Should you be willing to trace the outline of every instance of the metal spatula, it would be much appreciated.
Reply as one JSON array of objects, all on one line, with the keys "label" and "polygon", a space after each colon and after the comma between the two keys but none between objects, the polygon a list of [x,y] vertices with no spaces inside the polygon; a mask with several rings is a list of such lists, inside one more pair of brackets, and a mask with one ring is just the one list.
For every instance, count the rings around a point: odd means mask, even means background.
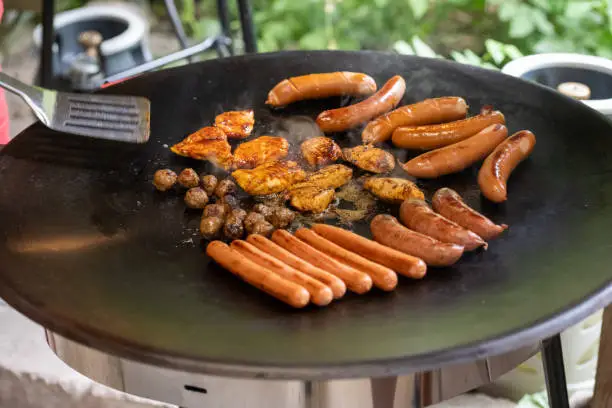
[{"label": "metal spatula", "polygon": [[84,136],[134,143],[145,143],[149,139],[150,131],[150,103],[148,99],[142,97],[92,94],[80,94],[60,92],[29,86],[5,74],[0,71],[0,86],[20,96],[30,107],[40,121],[48,127],[58,131],[77,134]]}]

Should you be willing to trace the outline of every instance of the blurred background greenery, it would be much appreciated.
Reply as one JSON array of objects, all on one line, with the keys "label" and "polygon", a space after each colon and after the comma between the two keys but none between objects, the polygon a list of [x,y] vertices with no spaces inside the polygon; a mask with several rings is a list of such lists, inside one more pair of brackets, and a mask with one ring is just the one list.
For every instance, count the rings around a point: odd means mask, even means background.
[{"label": "blurred background greenery", "polygon": [[[545,52],[576,52],[612,58],[612,0],[252,0],[260,52],[293,49],[362,49],[393,50],[400,53],[436,57],[451,58],[460,62],[496,69],[508,61],[522,55]],[[215,0],[175,0],[179,6],[183,23],[193,42],[218,31]],[[157,19],[165,19],[165,11],[162,0],[139,0],[150,8]],[[234,36],[239,47],[240,41],[234,0],[227,0],[232,8]],[[67,9],[84,5],[85,0],[61,0],[60,9]]]}]

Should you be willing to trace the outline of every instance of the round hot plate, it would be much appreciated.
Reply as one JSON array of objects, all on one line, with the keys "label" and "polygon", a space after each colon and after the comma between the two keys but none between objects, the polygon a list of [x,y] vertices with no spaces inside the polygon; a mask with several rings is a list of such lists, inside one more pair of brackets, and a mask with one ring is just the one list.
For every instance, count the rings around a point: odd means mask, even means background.
[{"label": "round hot plate", "polygon": [[[263,54],[216,60],[148,74],[103,91],[108,93],[140,95],[150,98],[152,137],[146,145],[129,145],[55,133],[38,124],[21,133],[0,154],[0,296],[23,313],[61,335],[116,355],[164,366],[224,375],[302,379],[386,375],[424,369],[508,351],[557,333],[611,302],[612,226],[612,124],[596,112],[549,89],[490,71],[444,61],[370,52],[321,52]],[[406,79],[407,91],[402,104],[438,96],[457,95],[467,99],[472,115],[488,104],[505,113],[510,132],[528,128],[538,136],[535,151],[511,176],[508,202],[497,206],[481,198],[476,182],[478,165],[459,174],[421,183],[428,197],[441,185],[456,189],[471,206],[511,228],[485,251],[471,252],[452,268],[432,269],[421,282],[401,278],[398,289],[390,294],[375,290],[365,296],[349,295],[325,308],[292,309],[250,287],[206,258],[198,233],[199,213],[186,210],[180,193],[158,193],[151,184],[152,174],[159,168],[210,170],[207,164],[177,157],[167,148],[199,128],[212,123],[216,115],[227,110],[254,108],[256,120],[255,135],[272,134],[302,138],[312,131],[312,120],[321,110],[355,102],[344,97],[298,103],[274,112],[264,105],[267,93],[278,81],[294,75],[344,70],[369,73],[380,85],[397,73]],[[344,146],[357,139],[358,131],[333,136]],[[357,232],[369,237],[367,221],[355,226]],[[386,146],[401,161],[408,153]]]}]

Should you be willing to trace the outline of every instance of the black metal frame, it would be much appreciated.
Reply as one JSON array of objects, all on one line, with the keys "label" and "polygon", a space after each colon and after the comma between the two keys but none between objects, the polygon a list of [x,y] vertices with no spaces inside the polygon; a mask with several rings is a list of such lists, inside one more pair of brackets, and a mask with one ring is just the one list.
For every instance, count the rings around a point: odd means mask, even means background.
[{"label": "black metal frame", "polygon": [[[233,55],[234,51],[231,43],[229,13],[227,0],[217,0],[217,12],[221,28],[221,35],[213,38],[209,38],[190,48],[174,0],[164,0],[174,31],[183,50],[179,52],[181,59],[187,59],[191,62],[191,57],[206,50],[214,48],[220,57]],[[48,88],[53,88],[53,70],[52,63],[54,36],[54,29],[53,24],[55,13],[55,0],[43,0],[42,37],[40,76],[41,86]],[[257,46],[251,6],[249,0],[237,0],[245,53],[252,53],[257,52]],[[144,69],[136,70],[131,70],[133,74],[147,71]]]},{"label": "black metal frame", "polygon": [[569,401],[562,348],[560,335],[558,334],[542,342],[542,350],[544,370],[549,403],[550,408],[569,408]]}]

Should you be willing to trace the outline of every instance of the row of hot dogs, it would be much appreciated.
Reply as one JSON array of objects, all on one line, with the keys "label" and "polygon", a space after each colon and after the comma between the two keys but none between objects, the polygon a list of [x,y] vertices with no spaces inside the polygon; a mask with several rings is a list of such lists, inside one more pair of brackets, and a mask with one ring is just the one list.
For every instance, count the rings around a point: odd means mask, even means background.
[{"label": "row of hot dogs", "polygon": [[484,196],[495,203],[507,200],[506,188],[507,180],[514,167],[532,152],[536,142],[533,132],[522,130],[509,137],[504,115],[490,107],[483,108],[480,114],[467,118],[468,106],[465,100],[459,97],[433,98],[394,109],[402,99],[406,88],[404,79],[400,76],[393,76],[378,92],[375,80],[365,74],[349,72],[336,72],[293,77],[280,82],[269,93],[267,103],[277,107],[300,100],[326,97],[337,95],[370,96],[361,102],[344,107],[325,111],[317,116],[317,124],[325,133],[345,131],[367,122],[362,134],[362,141],[366,144],[382,143],[390,139],[395,146],[415,150],[431,150],[404,163],[401,167],[411,176],[424,179],[434,178],[461,171],[486,158],[478,177],[479,185]]},{"label": "row of hot dogs", "polygon": [[341,228],[324,224],[315,224],[312,229],[300,228],[293,235],[285,230],[275,230],[270,239],[258,234],[249,235],[246,240],[235,240],[229,245],[219,241],[214,241],[207,245],[207,254],[221,266],[255,287],[296,308],[304,307],[310,302],[319,306],[326,306],[334,300],[343,297],[347,289],[358,294],[366,293],[374,286],[384,291],[393,291],[398,283],[398,274],[415,279],[424,278],[428,266],[447,266],[457,262],[465,250],[473,250],[482,246],[486,247],[486,241],[495,238],[506,229],[506,225],[497,225],[481,214],[467,206],[456,192],[447,188],[437,191],[433,198],[434,211],[424,201],[411,199],[403,202],[399,213],[403,224],[390,215],[376,215],[370,225],[374,241]]}]

